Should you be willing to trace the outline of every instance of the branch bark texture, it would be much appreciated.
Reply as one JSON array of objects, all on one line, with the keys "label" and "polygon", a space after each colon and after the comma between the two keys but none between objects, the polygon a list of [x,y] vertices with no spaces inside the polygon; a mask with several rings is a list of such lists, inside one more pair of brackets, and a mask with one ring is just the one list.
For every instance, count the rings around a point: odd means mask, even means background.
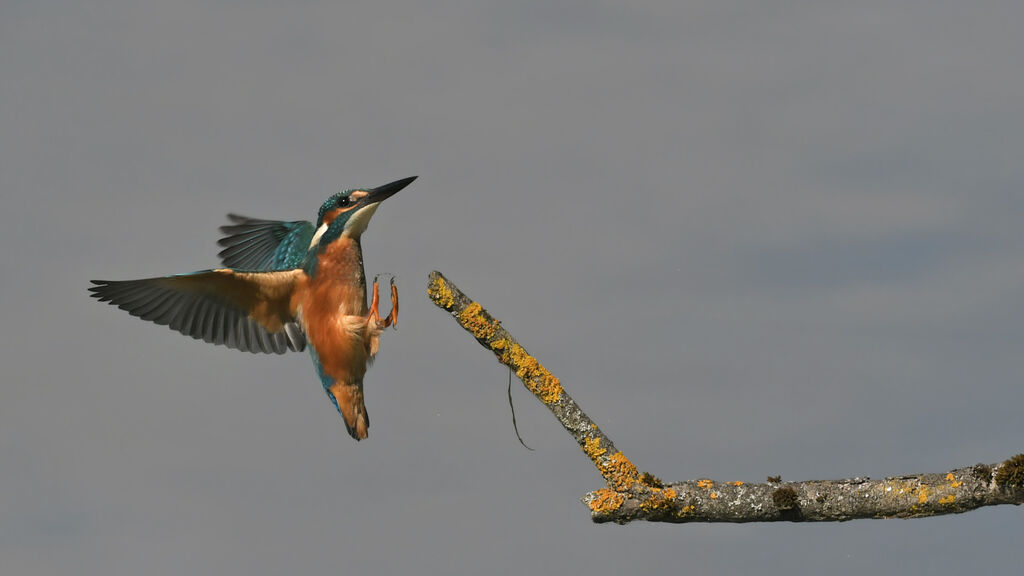
[{"label": "branch bark texture", "polygon": [[547,407],[591,459],[608,487],[588,493],[582,500],[590,508],[593,521],[624,523],[639,520],[679,523],[694,522],[843,521],[858,518],[920,517],[963,512],[984,506],[1024,503],[1024,453],[992,465],[980,464],[939,474],[921,474],[873,480],[866,478],[793,482],[770,481],[766,483],[718,482],[708,479],[666,484],[651,474],[640,472],[584,412],[566,392],[559,381],[531,355],[479,304],[465,295],[438,271],[431,272],[427,292],[433,303],[446,311],[522,380],[526,388]]}]

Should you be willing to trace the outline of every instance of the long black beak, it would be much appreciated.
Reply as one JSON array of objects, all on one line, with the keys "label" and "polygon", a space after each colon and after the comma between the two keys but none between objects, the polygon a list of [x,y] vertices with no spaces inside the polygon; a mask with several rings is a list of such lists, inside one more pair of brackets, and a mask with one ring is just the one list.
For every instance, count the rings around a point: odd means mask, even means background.
[{"label": "long black beak", "polygon": [[388,198],[401,190],[417,179],[416,175],[386,184],[368,191],[369,195],[364,198],[362,203],[368,205],[378,203]]}]

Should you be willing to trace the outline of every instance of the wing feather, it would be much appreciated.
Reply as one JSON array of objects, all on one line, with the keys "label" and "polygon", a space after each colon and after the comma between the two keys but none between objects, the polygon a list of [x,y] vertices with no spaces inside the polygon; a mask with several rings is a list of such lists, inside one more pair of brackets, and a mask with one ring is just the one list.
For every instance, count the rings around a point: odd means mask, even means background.
[{"label": "wing feather", "polygon": [[249,272],[226,269],[218,269],[174,276],[122,281],[94,280],[90,290],[93,297],[116,306],[139,318],[163,325],[194,338],[244,351],[281,354],[289,350],[302,351],[307,340],[290,307],[291,294],[296,282],[304,273],[300,270]]},{"label": "wing feather", "polygon": [[308,221],[281,221],[256,219],[229,213],[228,217],[234,224],[220,227],[220,231],[227,235],[219,240],[218,244],[225,247],[219,254],[225,267],[238,269],[263,271],[270,270],[288,270],[301,267],[315,232],[314,226]]}]

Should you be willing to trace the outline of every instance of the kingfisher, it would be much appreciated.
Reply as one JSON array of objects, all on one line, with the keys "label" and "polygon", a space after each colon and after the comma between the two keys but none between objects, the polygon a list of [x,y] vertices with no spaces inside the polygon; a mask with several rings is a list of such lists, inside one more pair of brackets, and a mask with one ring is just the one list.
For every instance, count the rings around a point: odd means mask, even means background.
[{"label": "kingfisher", "polygon": [[348,189],[333,195],[322,204],[316,222],[264,220],[229,214],[232,224],[220,227],[225,236],[217,242],[225,248],[219,253],[224,267],[177,275],[124,281],[92,280],[91,296],[114,305],[136,317],[168,327],[193,338],[247,352],[280,354],[307,348],[326,393],[342,417],[350,435],[358,441],[367,437],[369,422],[363,396],[363,376],[378,350],[381,331],[397,322],[398,291],[391,277],[392,309],[384,319],[380,315],[378,278],[374,278],[371,303],[367,306],[367,286],[360,240],[379,204],[415,181],[416,175],[375,188]]}]

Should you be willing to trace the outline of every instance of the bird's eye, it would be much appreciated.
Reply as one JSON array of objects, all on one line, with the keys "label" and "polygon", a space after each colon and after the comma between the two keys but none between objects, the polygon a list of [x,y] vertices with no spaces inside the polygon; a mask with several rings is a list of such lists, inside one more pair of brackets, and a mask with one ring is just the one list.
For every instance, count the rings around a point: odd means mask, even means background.
[{"label": "bird's eye", "polygon": [[350,197],[345,196],[347,197],[340,197],[337,201],[337,206],[341,208],[346,207],[350,205]]}]

